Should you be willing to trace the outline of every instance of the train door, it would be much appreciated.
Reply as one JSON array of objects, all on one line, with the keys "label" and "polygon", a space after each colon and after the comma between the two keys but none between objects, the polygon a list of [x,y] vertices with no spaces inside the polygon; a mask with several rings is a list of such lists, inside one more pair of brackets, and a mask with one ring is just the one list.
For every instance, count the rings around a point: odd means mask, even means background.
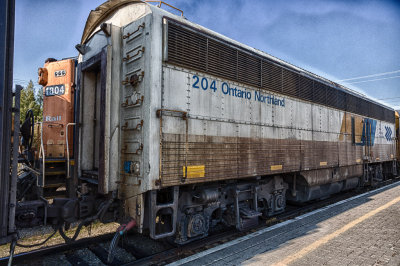
[{"label": "train door", "polygon": [[90,185],[97,187],[99,193],[106,193],[105,184],[106,174],[106,153],[107,139],[105,138],[106,122],[106,103],[108,100],[106,96],[107,70],[107,46],[101,52],[91,58],[91,60],[84,61],[79,67],[80,73],[79,81],[80,99],[80,107],[79,111],[80,121],[79,142],[80,140],[79,159],[80,159],[79,166],[80,178]]},{"label": "train door", "polygon": [[119,140],[120,130],[119,123],[121,75],[120,71],[121,65],[121,28],[110,24],[104,24],[101,31],[97,32],[83,44],[79,61],[77,86],[79,98],[76,111],[79,124],[75,133],[77,143],[74,144],[76,148],[77,165],[74,170],[74,180],[76,185],[80,179],[82,187],[88,186],[95,193],[106,194],[117,189],[119,182],[119,157],[120,145]]}]

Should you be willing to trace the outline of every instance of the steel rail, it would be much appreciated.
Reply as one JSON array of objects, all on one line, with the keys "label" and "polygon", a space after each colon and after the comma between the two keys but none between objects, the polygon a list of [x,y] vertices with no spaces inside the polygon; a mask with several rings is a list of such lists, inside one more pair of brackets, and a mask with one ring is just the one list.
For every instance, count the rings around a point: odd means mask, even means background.
[{"label": "steel rail", "polygon": [[[92,237],[83,238],[67,244],[68,243],[59,244],[30,251],[17,254],[13,255],[13,262],[16,263],[24,262],[24,261],[48,255],[53,255],[59,253],[61,253],[72,250],[86,247],[93,243],[97,243],[106,241],[111,240],[115,233],[109,233],[103,235]],[[9,256],[0,258],[0,265],[6,265],[9,259]]]}]

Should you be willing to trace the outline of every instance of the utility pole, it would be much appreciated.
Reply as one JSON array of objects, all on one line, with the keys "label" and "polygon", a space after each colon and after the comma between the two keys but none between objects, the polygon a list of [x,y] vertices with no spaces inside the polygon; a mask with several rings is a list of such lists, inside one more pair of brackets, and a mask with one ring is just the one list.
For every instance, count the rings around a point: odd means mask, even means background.
[{"label": "utility pole", "polygon": [[[14,225],[9,225],[10,209],[14,207],[10,205],[10,189],[12,179],[11,170],[11,161],[12,157],[11,150],[12,140],[11,142],[12,131],[13,93],[12,89],[13,81],[13,65],[14,43],[15,2],[15,0],[0,0],[0,86],[0,244],[11,242],[14,236]],[[18,137],[13,140],[18,141]],[[19,124],[14,126],[19,126]]]}]

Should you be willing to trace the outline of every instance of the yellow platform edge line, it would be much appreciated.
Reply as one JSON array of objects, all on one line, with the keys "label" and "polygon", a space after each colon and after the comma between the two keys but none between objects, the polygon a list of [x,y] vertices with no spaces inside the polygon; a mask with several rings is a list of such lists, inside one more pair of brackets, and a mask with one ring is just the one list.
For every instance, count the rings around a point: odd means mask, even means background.
[{"label": "yellow platform edge line", "polygon": [[356,219],[339,229],[334,232],[323,237],[311,244],[302,249],[296,253],[287,257],[281,261],[273,264],[275,266],[287,265],[303,257],[307,254],[315,250],[319,247],[324,244],[343,233],[360,223],[393,205],[400,202],[400,197],[398,197],[383,205],[378,208],[371,211]]}]

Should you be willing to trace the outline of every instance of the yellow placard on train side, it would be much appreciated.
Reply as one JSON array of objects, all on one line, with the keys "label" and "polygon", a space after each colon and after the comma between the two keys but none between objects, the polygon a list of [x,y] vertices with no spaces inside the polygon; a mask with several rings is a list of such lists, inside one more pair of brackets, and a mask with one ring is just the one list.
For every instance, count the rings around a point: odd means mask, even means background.
[{"label": "yellow placard on train side", "polygon": [[282,165],[271,165],[271,170],[274,171],[278,170],[282,170],[283,166],[282,168]]},{"label": "yellow placard on train side", "polygon": [[359,163],[361,162],[361,159],[356,159],[356,162]]},{"label": "yellow placard on train side", "polygon": [[320,161],[320,166],[327,166],[327,162],[325,161],[321,162]]},{"label": "yellow placard on train side", "polygon": [[187,177],[186,175],[185,166],[183,166],[183,177],[190,178],[203,178],[205,175],[205,165],[195,165],[193,166],[187,166]]}]

